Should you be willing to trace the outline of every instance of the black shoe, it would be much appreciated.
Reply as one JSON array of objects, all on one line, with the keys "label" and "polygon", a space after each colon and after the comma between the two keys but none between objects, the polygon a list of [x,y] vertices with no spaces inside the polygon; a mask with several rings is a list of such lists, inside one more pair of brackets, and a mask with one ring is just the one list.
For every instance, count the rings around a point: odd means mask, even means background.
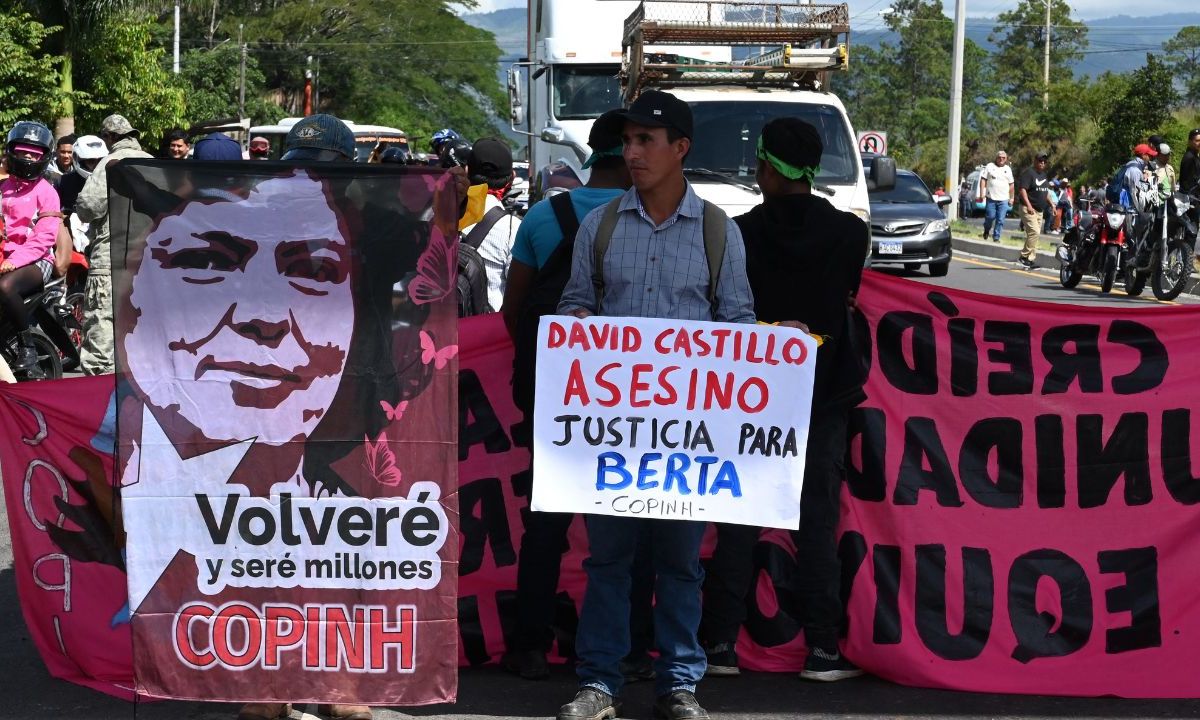
[{"label": "black shoe", "polygon": [[18,333],[18,343],[13,367],[10,369],[15,373],[27,373],[38,368],[38,356],[36,348],[33,343],[30,331],[26,330]]},{"label": "black shoe", "polygon": [[656,675],[651,657],[644,652],[636,656],[628,656],[620,662],[619,669],[627,684],[656,679]]},{"label": "black shoe", "polygon": [[549,677],[550,672],[545,653],[538,650],[526,650],[522,651],[512,651],[507,653],[502,657],[501,664],[504,669],[527,680],[541,680]]},{"label": "black shoe", "polygon": [[693,693],[685,690],[678,690],[658,697],[653,707],[653,717],[657,720],[707,720],[709,716],[708,712],[700,706]]},{"label": "black shoe", "polygon": [[706,677],[734,677],[740,674],[737,655],[734,644],[726,642],[717,644],[710,647],[706,647],[705,651],[707,660]]},{"label": "black shoe", "polygon": [[557,720],[604,720],[617,717],[617,709],[613,697],[593,687],[583,687],[577,693],[573,701],[561,707],[557,715]]},{"label": "black shoe", "polygon": [[836,649],[823,649],[819,647],[812,647],[806,659],[804,668],[800,675],[803,679],[826,682],[838,681],[863,675],[864,671],[852,664]]},{"label": "black shoe", "polygon": [[1020,265],[1026,269],[1032,270],[1035,266],[1035,262],[1024,257],[1020,257],[1018,261]]}]

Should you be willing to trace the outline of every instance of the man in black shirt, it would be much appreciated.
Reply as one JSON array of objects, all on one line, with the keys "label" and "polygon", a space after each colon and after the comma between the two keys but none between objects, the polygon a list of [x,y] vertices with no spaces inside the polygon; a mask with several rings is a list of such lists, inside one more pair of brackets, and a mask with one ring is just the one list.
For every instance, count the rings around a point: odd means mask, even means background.
[{"label": "man in black shirt", "polygon": [[1190,192],[1200,179],[1200,129],[1193,129],[1188,135],[1188,147],[1183,156],[1180,165],[1179,182],[1181,191]]},{"label": "man in black shirt", "polygon": [[1039,153],[1035,159],[1034,165],[1026,169],[1020,177],[1018,184],[1018,205],[1026,237],[1025,245],[1020,254],[1019,263],[1026,268],[1031,270],[1035,265],[1038,239],[1042,225],[1043,215],[1048,206],[1048,184],[1046,170],[1049,156],[1045,153]]},{"label": "man in black shirt", "polygon": [[[833,682],[863,674],[839,653],[838,634],[843,613],[836,536],[849,410],[863,399],[864,364],[852,341],[848,301],[858,290],[869,245],[868,227],[852,213],[837,210],[825,199],[810,192],[824,150],[817,129],[797,118],[779,118],[765,125],[759,142],[756,176],[764,196],[763,204],[734,219],[742,232],[747,251],[746,271],[754,298],[756,316],[761,322],[800,324],[826,339],[818,353],[801,506],[800,528],[794,536],[803,571],[797,582],[808,654],[801,678]],[[706,649],[710,675],[737,675],[739,671],[733,647],[746,614],[745,599],[753,583],[752,559],[760,528],[718,524],[718,544],[707,571],[700,637]]]}]

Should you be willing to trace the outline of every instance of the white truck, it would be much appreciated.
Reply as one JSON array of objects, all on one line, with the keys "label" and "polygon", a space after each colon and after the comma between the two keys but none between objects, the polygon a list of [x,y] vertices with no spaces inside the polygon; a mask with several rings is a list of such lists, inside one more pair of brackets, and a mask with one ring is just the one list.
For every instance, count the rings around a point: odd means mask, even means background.
[{"label": "white truck", "polygon": [[[826,149],[813,188],[841,209],[852,211],[869,223],[868,180],[848,116],[837,96],[825,90],[825,73],[846,68],[849,26],[847,5],[817,5],[786,0],[776,3],[735,1],[689,0],[629,2],[609,0],[529,0],[529,58],[509,71],[509,92],[515,131],[528,114],[530,130],[530,165],[535,199],[554,187],[570,187],[587,179],[580,166],[588,153],[586,142],[592,120],[604,111],[627,104],[641,91],[652,86],[670,91],[690,104],[694,118],[693,148],[686,162],[688,177],[699,194],[736,216],[762,201],[754,181],[756,141],[765,123],[779,116],[801,117],[818,128]],[[873,164],[870,173],[881,188],[894,182],[894,162],[886,158]],[[524,91],[520,69],[528,67],[528,91]]]}]

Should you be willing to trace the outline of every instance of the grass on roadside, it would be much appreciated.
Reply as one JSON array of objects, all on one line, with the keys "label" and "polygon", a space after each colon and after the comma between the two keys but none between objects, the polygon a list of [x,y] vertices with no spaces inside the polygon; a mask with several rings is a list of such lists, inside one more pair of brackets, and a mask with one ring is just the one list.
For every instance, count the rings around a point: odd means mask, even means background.
[{"label": "grass on roadside", "polygon": [[[979,241],[983,241],[982,234],[982,226],[972,224],[960,219],[951,221],[952,236]],[[1000,245],[1008,247],[1020,248],[1024,246],[1024,233],[1019,230],[1015,232],[1007,227],[1001,235]],[[1058,236],[1042,236],[1039,243],[1040,249],[1048,241],[1053,241],[1056,245]],[[1006,225],[1014,225],[1020,221],[1011,220]]]}]

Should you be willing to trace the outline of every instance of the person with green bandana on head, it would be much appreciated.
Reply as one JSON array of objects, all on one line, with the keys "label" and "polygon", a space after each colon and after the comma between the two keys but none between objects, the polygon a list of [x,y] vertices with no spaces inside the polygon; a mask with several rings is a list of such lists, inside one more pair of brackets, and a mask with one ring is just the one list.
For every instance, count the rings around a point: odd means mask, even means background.
[{"label": "person with green bandana on head", "polygon": [[[840,653],[838,639],[843,610],[840,594],[840,570],[835,535],[844,465],[849,410],[864,399],[865,366],[853,340],[849,302],[858,290],[870,243],[867,225],[852,213],[837,210],[824,198],[810,192],[824,151],[819,132],[810,124],[795,118],[779,118],[765,125],[757,144],[757,179],[765,202],[735,219],[744,239],[747,258],[746,268],[758,321],[769,323],[800,323],[824,339],[818,354],[801,502],[800,527],[794,534],[801,576],[797,587],[802,611],[800,619],[809,652],[801,678],[833,682],[863,674]],[[699,635],[707,656],[709,676],[735,676],[739,674],[735,645],[746,614],[746,598],[754,586],[753,550],[761,530],[757,527],[718,524],[718,542],[704,582],[703,614]]]}]

